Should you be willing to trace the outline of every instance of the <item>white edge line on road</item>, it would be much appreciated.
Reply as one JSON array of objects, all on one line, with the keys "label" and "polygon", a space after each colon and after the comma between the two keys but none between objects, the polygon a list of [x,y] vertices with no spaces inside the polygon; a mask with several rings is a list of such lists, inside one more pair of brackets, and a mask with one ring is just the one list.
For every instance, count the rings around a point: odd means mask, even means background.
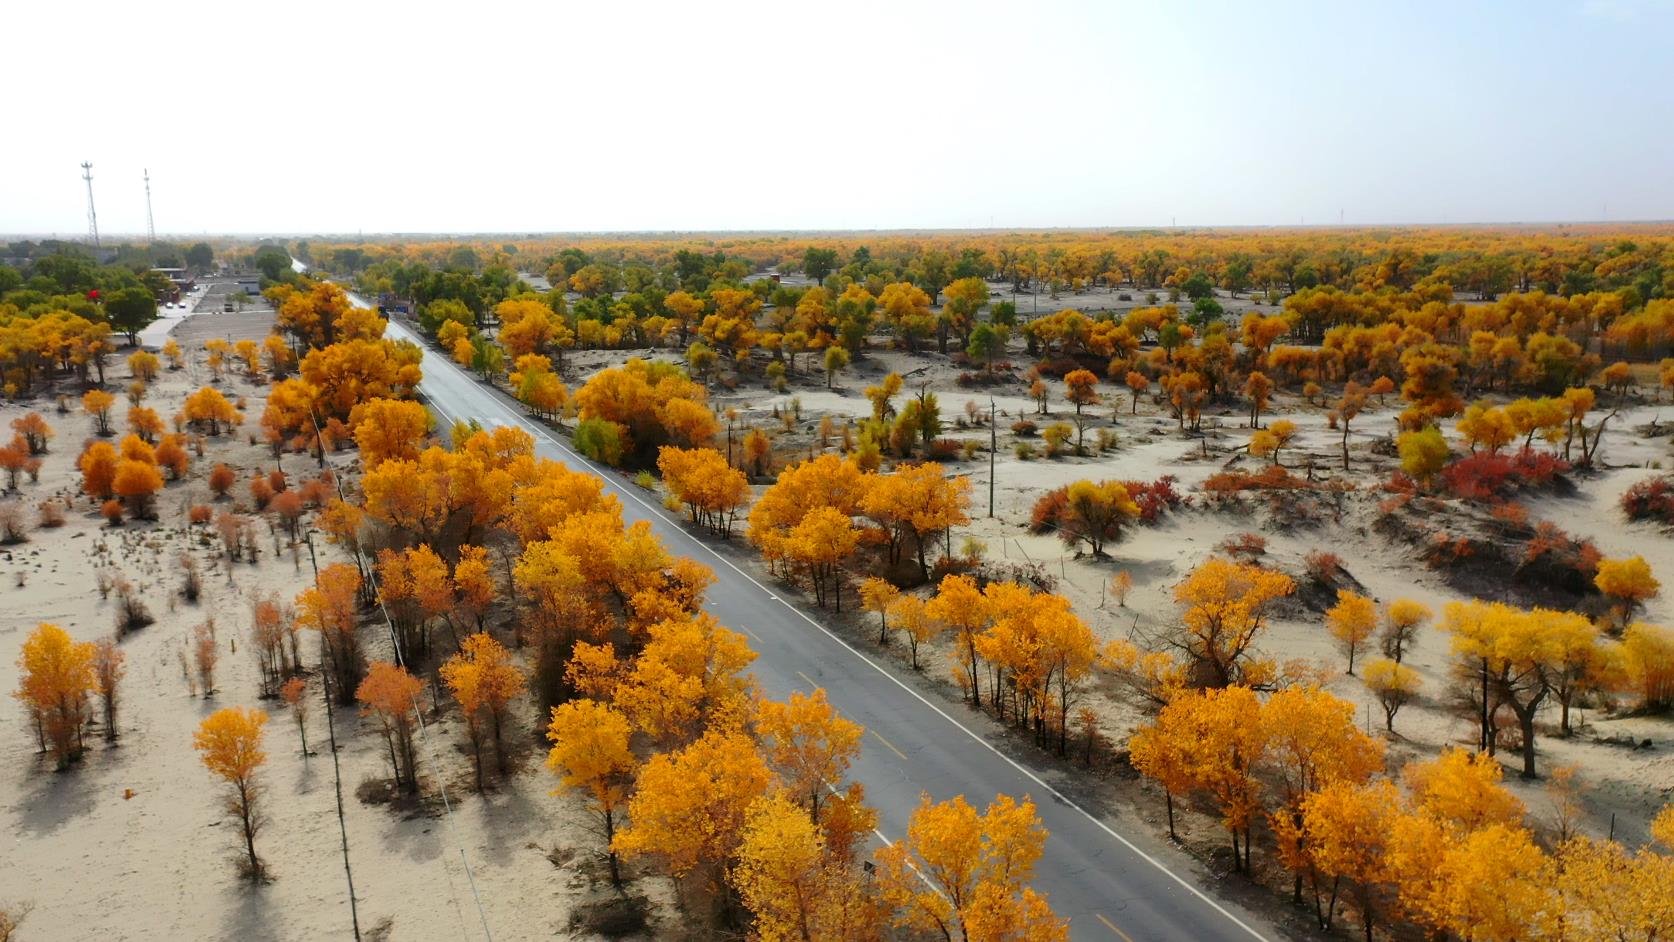
[{"label": "white edge line on road", "polygon": [[[1270,940],[1161,862],[1140,848],[977,733],[970,729],[838,635],[777,595],[706,542],[693,537],[677,522],[627,487],[620,487],[620,491],[644,507],[660,520],[676,529],[773,599],[850,652],[856,657],[1034,782],[1062,804],[1079,813],[1115,840],[1166,875],[1254,938],[1266,942]],[[611,477],[564,443],[542,426],[515,412],[502,401],[495,390],[487,394],[498,409],[511,416],[518,427],[530,429],[572,457],[600,478],[609,481]],[[464,373],[456,365],[447,363],[455,372]],[[476,383],[474,378],[465,375],[467,382]],[[438,354],[436,362],[444,362]]]}]

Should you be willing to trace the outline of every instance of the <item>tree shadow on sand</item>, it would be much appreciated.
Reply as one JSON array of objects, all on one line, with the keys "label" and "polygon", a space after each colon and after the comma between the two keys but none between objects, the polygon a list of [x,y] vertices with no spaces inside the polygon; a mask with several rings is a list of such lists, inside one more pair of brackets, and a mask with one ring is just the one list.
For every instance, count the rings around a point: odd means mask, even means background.
[{"label": "tree shadow on sand", "polygon": [[222,892],[238,895],[237,904],[228,908],[225,929],[220,937],[228,939],[237,939],[243,942],[278,942],[284,937],[275,922],[263,885],[259,883],[252,885],[248,880],[237,883]]},{"label": "tree shadow on sand", "polygon": [[79,765],[61,772],[51,770],[49,758],[37,756],[17,771],[21,779],[14,791],[19,798],[11,807],[22,831],[36,837],[51,835],[73,820],[91,812],[94,806],[97,786]]}]

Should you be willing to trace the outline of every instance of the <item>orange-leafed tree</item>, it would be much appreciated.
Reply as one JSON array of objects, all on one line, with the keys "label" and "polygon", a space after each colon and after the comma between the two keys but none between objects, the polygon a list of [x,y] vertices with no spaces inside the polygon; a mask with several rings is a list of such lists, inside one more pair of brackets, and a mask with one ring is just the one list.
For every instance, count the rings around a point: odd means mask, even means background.
[{"label": "orange-leafed tree", "polygon": [[232,468],[223,463],[218,463],[211,471],[208,478],[208,484],[214,494],[218,497],[225,497],[237,479],[237,474]]},{"label": "orange-leafed tree", "polygon": [[97,651],[93,643],[75,641],[60,626],[42,622],[24,641],[18,658],[19,686],[14,695],[28,711],[42,750],[51,752],[59,769],[67,768],[84,750],[83,736],[89,716],[89,697],[97,688],[96,671]]},{"label": "orange-leafed tree", "polygon": [[47,453],[49,440],[55,436],[55,432],[40,413],[31,412],[12,420],[11,426],[16,434],[22,437],[31,456]]},{"label": "orange-leafed tree", "polygon": [[1380,916],[1392,906],[1395,876],[1391,863],[1391,837],[1401,805],[1397,788],[1385,778],[1362,784],[1344,781],[1331,782],[1306,797],[1302,803],[1299,829],[1307,835],[1307,863],[1318,876],[1318,883],[1331,886],[1328,904],[1322,906],[1316,896],[1316,914],[1323,928],[1330,928],[1340,890],[1344,890],[1358,908],[1366,942],[1372,942],[1374,928]]},{"label": "orange-leafed tree", "polygon": [[503,727],[510,702],[526,689],[526,676],[502,645],[486,633],[478,632],[463,639],[460,651],[442,665],[440,674],[464,712],[472,747],[476,778],[479,789],[483,786],[482,746],[485,733],[492,739],[498,767],[503,773],[507,768],[507,757],[503,742]]},{"label": "orange-leafed tree", "polygon": [[962,669],[967,696],[975,703],[980,704],[980,659],[977,652],[977,639],[988,626],[993,614],[989,601],[970,576],[950,573],[942,579],[936,594],[926,605],[926,614],[952,630],[957,638],[956,658]]},{"label": "orange-leafed tree", "polygon": [[628,809],[629,826],[617,831],[612,847],[628,859],[647,857],[659,861],[675,879],[682,881],[697,873],[710,893],[722,893],[743,836],[746,814],[753,803],[768,793],[773,776],[752,739],[745,733],[713,730],[681,749],[653,756],[642,767]]},{"label": "orange-leafed tree", "polygon": [[1190,744],[1185,737],[1176,734],[1176,728],[1159,723],[1146,724],[1135,731],[1129,741],[1130,762],[1137,771],[1156,782],[1164,791],[1170,840],[1178,840],[1175,828],[1175,797],[1188,795],[1196,785],[1193,770],[1194,757],[1189,753]]},{"label": "orange-leafed tree", "polygon": [[243,417],[226,397],[213,387],[203,387],[186,398],[182,414],[185,422],[195,429],[205,429],[211,437],[218,435],[242,422]]},{"label": "orange-leafed tree", "polygon": [[546,738],[553,744],[547,756],[547,766],[560,777],[562,788],[585,793],[599,821],[609,860],[612,883],[620,887],[622,881],[618,853],[613,845],[619,814],[625,802],[637,763],[630,746],[632,726],[623,714],[609,705],[588,699],[577,699],[552,709]]},{"label": "orange-leafed tree", "polygon": [[94,644],[94,654],[92,663],[93,689],[100,699],[102,707],[105,740],[113,743],[118,737],[118,727],[117,723],[120,687],[126,672],[124,652],[110,639],[102,639]]},{"label": "orange-leafed tree", "polygon": [[1404,768],[1402,774],[1411,796],[1411,802],[1420,813],[1458,831],[1472,831],[1493,825],[1520,826],[1526,810],[1522,802],[1501,785],[1503,771],[1498,761],[1490,755],[1449,746],[1434,760],[1411,763]]},{"label": "orange-leafed tree", "polygon": [[1330,783],[1362,784],[1384,769],[1382,744],[1363,733],[1355,726],[1355,705],[1317,687],[1296,685],[1276,691],[1261,707],[1259,722],[1266,732],[1264,772],[1279,806],[1272,811],[1272,824],[1279,837],[1280,856],[1295,875],[1293,902],[1301,903],[1304,875],[1317,880],[1317,872],[1310,866],[1311,840],[1305,829],[1302,810],[1306,798]]},{"label": "orange-leafed tree", "polygon": [[824,690],[818,688],[809,696],[796,691],[784,702],[764,700],[758,709],[757,728],[770,762],[795,800],[805,808],[814,822],[819,823],[827,786],[835,787],[844,780],[849,765],[859,753],[862,727],[840,716],[830,705]]},{"label": "orange-leafed tree", "polygon": [[431,419],[423,404],[411,401],[379,398],[366,401],[355,406],[350,414],[349,422],[365,466],[369,468],[389,459],[417,460],[431,431]]},{"label": "orange-leafed tree", "polygon": [[1599,562],[1594,582],[1600,591],[1617,602],[1621,623],[1625,624],[1639,605],[1658,594],[1660,590],[1660,582],[1653,576],[1650,566],[1641,555],[1617,560],[1606,559]]},{"label": "orange-leafed tree", "polygon": [[149,519],[153,517],[153,496],[164,487],[162,476],[155,464],[139,460],[125,459],[119,463],[112,485],[112,493],[126,501],[132,516],[137,519]]},{"label": "orange-leafed tree", "polygon": [[387,748],[397,788],[408,794],[417,794],[418,787],[414,733],[418,709],[417,698],[423,687],[423,682],[392,662],[377,661],[372,664],[357,689],[356,696],[362,705],[363,713],[376,717]]},{"label": "orange-leafed tree", "polygon": [[133,406],[128,410],[127,419],[130,431],[147,442],[155,443],[164,430],[166,424],[154,409],[142,406]]},{"label": "orange-leafed tree", "polygon": [[1393,721],[1400,710],[1415,698],[1422,684],[1422,679],[1416,670],[1388,658],[1375,658],[1363,667],[1363,683],[1378,701],[1385,714],[1387,732],[1393,732]]},{"label": "orange-leafed tree", "polygon": [[722,536],[730,534],[733,520],[749,496],[748,480],[742,472],[728,465],[724,456],[712,448],[680,448],[666,446],[660,449],[657,463],[672,494],[687,507],[694,523],[707,526]]},{"label": "orange-leafed tree", "polygon": [[1101,399],[1097,391],[1097,375],[1088,370],[1080,369],[1069,372],[1065,377],[1065,398],[1075,406],[1076,414],[1080,416],[1085,406],[1096,404]]},{"label": "orange-leafed tree", "polygon": [[159,468],[168,475],[170,479],[176,481],[184,479],[190,467],[190,457],[185,446],[183,436],[176,434],[162,435],[155,452],[156,461]]},{"label": "orange-leafed tree", "polygon": [[94,389],[86,392],[82,398],[82,406],[85,413],[93,417],[97,434],[101,436],[111,435],[111,410],[115,402],[115,397],[110,393],[103,390]]},{"label": "orange-leafed tree", "polygon": [[885,579],[873,576],[865,579],[862,583],[860,589],[863,610],[878,614],[880,621],[879,645],[887,643],[888,637],[888,609],[900,595],[900,590]]},{"label": "orange-leafed tree", "polygon": [[320,570],[316,586],[304,590],[296,597],[297,621],[303,627],[320,632],[324,657],[339,702],[351,704],[365,668],[365,659],[362,646],[356,630],[358,622],[358,599],[363,579],[359,570],[351,564],[333,563]]},{"label": "orange-leafed tree", "polygon": [[486,548],[476,545],[468,545],[461,548],[459,558],[455,565],[452,579],[456,595],[455,611],[461,619],[468,619],[473,623],[476,630],[480,632],[483,627],[484,615],[496,596],[496,588]]},{"label": "orange-leafed tree", "polygon": [[884,527],[891,565],[898,563],[910,541],[914,549],[922,578],[928,579],[930,571],[927,553],[936,537],[948,529],[970,522],[966,512],[969,502],[970,480],[964,476],[946,477],[940,464],[927,462],[875,477],[862,498],[860,510]]},{"label": "orange-leafed tree", "polygon": [[791,531],[783,547],[790,562],[803,568],[814,590],[816,602],[822,608],[830,601],[835,603],[836,611],[841,611],[842,565],[856,549],[860,536],[851,519],[834,508],[822,507],[809,512]]},{"label": "orange-leafed tree", "polygon": [[1174,591],[1175,600],[1182,608],[1182,630],[1169,640],[1181,650],[1208,686],[1222,687],[1237,683],[1255,667],[1252,646],[1264,634],[1274,602],[1294,592],[1294,582],[1288,576],[1259,566],[1213,558],[1199,565]]},{"label": "orange-leafed tree", "polygon": [[246,876],[254,881],[262,878],[263,865],[255,850],[254,840],[263,822],[259,804],[261,790],[255,774],[266,763],[267,755],[262,749],[263,729],[269,717],[263,710],[234,707],[220,710],[205,719],[194,735],[194,748],[200,752],[202,761],[211,773],[226,782],[230,790],[225,808],[240,821],[246,856]]},{"label": "orange-leafed tree", "polygon": [[83,491],[94,499],[102,501],[110,498],[114,492],[114,486],[120,459],[116,449],[108,442],[92,442],[78,459],[78,467],[83,475]]},{"label": "orange-leafed tree", "polygon": [[935,639],[942,629],[942,624],[928,615],[925,601],[913,595],[901,594],[889,604],[888,618],[896,630],[904,634],[908,643],[912,668],[916,671],[920,667],[918,658],[920,646]]},{"label": "orange-leafed tree", "polygon": [[765,942],[875,942],[883,937],[884,916],[876,896],[870,893],[851,857],[834,846],[806,809],[784,794],[757,799],[748,809],[730,881],[753,918],[752,933]]},{"label": "orange-leafed tree", "polygon": [[1234,686],[1176,695],[1159,713],[1153,723],[1157,735],[1168,739],[1171,748],[1188,757],[1185,776],[1191,791],[1204,793],[1214,802],[1232,839],[1237,870],[1248,869],[1251,850],[1250,831],[1264,808],[1259,775],[1269,747],[1269,738],[1257,696],[1248,686]]},{"label": "orange-leafed tree", "polygon": [[1326,626],[1347,657],[1347,673],[1353,675],[1356,655],[1375,630],[1378,623],[1378,613],[1375,603],[1368,597],[1346,590],[1338,590],[1337,603],[1325,613]]},{"label": "orange-leafed tree", "polygon": [[309,753],[306,740],[307,722],[309,711],[308,707],[306,681],[300,677],[291,677],[280,689],[280,695],[292,711],[293,718],[298,728],[301,747],[305,760]]},{"label": "orange-leafed tree", "polygon": [[913,815],[903,839],[878,851],[878,889],[896,926],[935,934],[945,939],[990,940],[1013,938],[1058,942],[1068,938],[1068,922],[1057,918],[1028,883],[1047,836],[1031,802],[1000,795],[980,814],[960,796],[942,803],[931,803],[927,794]]}]

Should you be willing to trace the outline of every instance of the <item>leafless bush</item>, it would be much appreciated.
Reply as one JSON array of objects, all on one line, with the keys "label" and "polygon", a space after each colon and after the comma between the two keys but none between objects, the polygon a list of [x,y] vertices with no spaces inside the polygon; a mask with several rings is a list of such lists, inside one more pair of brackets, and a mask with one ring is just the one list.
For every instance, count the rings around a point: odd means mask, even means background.
[{"label": "leafless bush", "polygon": [[112,589],[116,596],[116,629],[118,638],[124,637],[129,632],[149,626],[154,620],[139,591],[126,577],[118,575],[112,579]]},{"label": "leafless bush", "polygon": [[205,697],[213,695],[215,691],[214,673],[218,658],[215,634],[214,619],[211,617],[198,625],[193,631],[193,643],[194,661],[199,685]]},{"label": "leafless bush", "polygon": [[63,526],[66,521],[66,510],[63,502],[56,498],[49,498],[42,501],[38,506],[37,515],[38,526],[42,528],[55,528]]},{"label": "leafless bush", "polygon": [[0,543],[9,544],[21,543],[28,539],[25,515],[21,504],[15,500],[0,504]]},{"label": "leafless bush", "polygon": [[202,593],[203,581],[200,568],[195,559],[188,553],[182,552],[178,558],[183,572],[183,580],[181,594],[189,602],[196,603],[200,598]]}]

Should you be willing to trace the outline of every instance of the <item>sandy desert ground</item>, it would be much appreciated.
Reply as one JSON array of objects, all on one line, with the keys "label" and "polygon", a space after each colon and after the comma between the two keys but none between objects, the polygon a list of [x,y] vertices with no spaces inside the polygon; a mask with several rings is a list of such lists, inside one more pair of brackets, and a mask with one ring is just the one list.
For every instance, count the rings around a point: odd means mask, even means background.
[{"label": "sandy desert ground", "polygon": [[[0,824],[9,846],[0,859],[0,903],[30,904],[24,939],[314,938],[343,931],[348,917],[332,772],[317,681],[306,756],[284,704],[257,701],[257,669],[246,642],[251,598],[265,591],[292,598],[309,580],[308,550],[267,537],[259,563],[228,565],[217,542],[185,525],[185,508],[211,498],[203,477],[216,460],[240,469],[237,500],[251,474],[273,468],[271,454],[246,434],[261,409],[262,386],[233,375],[222,387],[244,397],[248,422],[240,437],[213,441],[187,481],[169,486],[160,500],[160,521],[109,528],[78,490],[75,455],[92,430],[90,418],[40,401],[0,407],[0,423],[39,409],[59,431],[39,479],[15,497],[29,508],[51,494],[76,500],[67,526],[0,550],[0,687],[15,688],[17,646],[37,621],[55,621],[81,640],[112,633],[112,602],[99,597],[96,574],[119,571],[138,584],[157,622],[122,641],[129,666],[117,744],[96,743],[74,772],[52,773],[15,703],[0,707]],[[370,937],[401,939],[466,934],[479,918],[461,862],[463,848],[497,938],[591,938],[575,919],[596,896],[595,838],[575,802],[553,797],[532,707],[518,713],[519,769],[485,794],[474,794],[456,711],[432,711],[420,768],[433,771],[422,806],[397,808],[379,798],[387,768],[378,734],[351,709],[337,713],[346,824],[362,930]],[[1060,398],[1043,418],[1019,382],[997,387],[991,399],[1001,412],[994,519],[987,518],[988,455],[949,466],[972,477],[972,523],[953,536],[981,539],[991,560],[1040,563],[1102,638],[1116,638],[1175,617],[1170,588],[1230,535],[1256,531],[1268,539],[1266,563],[1297,573],[1308,550],[1329,549],[1374,598],[1411,597],[1436,607],[1468,596],[1372,528],[1371,501],[1351,501],[1341,519],[1290,532],[1251,516],[1196,505],[1130,532],[1105,559],[1079,558],[1056,540],[1025,531],[1031,504],[1044,490],[1079,479],[1177,477],[1185,494],[1229,462],[1253,463],[1238,453],[1250,433],[1238,411],[1206,415],[1207,448],[1147,399],[1134,417],[1125,396],[1093,407],[1120,435],[1117,448],[1096,457],[1018,460],[1009,423],[1022,414],[1044,425],[1072,410]],[[1576,763],[1588,785],[1586,829],[1636,843],[1674,786],[1669,719],[1587,713],[1573,738],[1541,737],[1542,769]],[[817,374],[778,394],[755,382],[715,395],[716,408],[738,408],[744,425],[777,428],[776,456],[787,461],[814,449],[821,416],[854,417],[870,412],[861,390],[892,369],[938,393],[948,437],[989,441],[987,427],[953,428],[969,400],[986,412],[989,391],[960,389],[947,359],[879,349],[827,388]],[[1660,462],[1674,467],[1667,426],[1655,437],[1642,431],[1674,408],[1647,403],[1624,408],[1604,447],[1604,469],[1581,478],[1575,495],[1525,498],[1530,515],[1594,540],[1607,556],[1643,554],[1660,576],[1674,575],[1674,543],[1654,526],[1626,523],[1616,503],[1621,493]],[[261,705],[273,714],[267,731],[266,824],[257,846],[272,868],[273,882],[251,893],[234,872],[235,830],[190,744],[191,732],[206,714],[227,705]],[[1432,755],[1449,742],[1474,742],[1473,727],[1442,704],[1448,638],[1429,629],[1410,656],[1425,678],[1425,696],[1402,712],[1390,748],[1392,762]],[[1313,658],[1327,666],[1332,691],[1363,706],[1369,729],[1382,727],[1374,702],[1343,662],[1317,615],[1300,609],[1277,621],[1260,646],[1278,659]],[[1328,429],[1324,410],[1281,394],[1272,412],[1300,426],[1284,463],[1339,476],[1337,433]],[[180,662],[191,629],[213,615],[222,656],[213,696],[193,695]],[[1354,424],[1352,480],[1364,484],[1394,465],[1372,447],[1394,428],[1391,407],[1366,411]],[[1131,692],[1102,680],[1090,696],[1106,739],[1119,744],[1145,714]],[[176,329],[191,345],[213,336],[260,336],[267,323],[259,314],[193,318]],[[148,402],[170,413],[208,374],[198,362],[155,383]],[[182,553],[198,558],[207,578],[205,596],[195,606],[178,597]],[[589,350],[569,358],[571,386],[629,354]],[[1160,823],[1161,798],[1119,775],[1116,796]],[[1186,824],[1189,845],[1208,854],[1220,841],[1212,820]],[[1542,784],[1508,777],[1538,819],[1549,808]],[[1122,569],[1136,582],[1124,608],[1103,587]],[[1645,619],[1674,622],[1674,591],[1650,602]],[[286,455],[282,466],[293,475],[314,473],[308,456]],[[943,651],[924,658],[927,679],[946,675]],[[341,473],[354,473],[352,450],[331,457]],[[634,890],[656,897],[667,888],[645,879]],[[442,813],[437,785],[445,785],[455,813]],[[786,426],[778,416],[800,405],[801,417]],[[338,550],[319,543],[322,565]],[[855,617],[857,638],[871,632]]]}]

